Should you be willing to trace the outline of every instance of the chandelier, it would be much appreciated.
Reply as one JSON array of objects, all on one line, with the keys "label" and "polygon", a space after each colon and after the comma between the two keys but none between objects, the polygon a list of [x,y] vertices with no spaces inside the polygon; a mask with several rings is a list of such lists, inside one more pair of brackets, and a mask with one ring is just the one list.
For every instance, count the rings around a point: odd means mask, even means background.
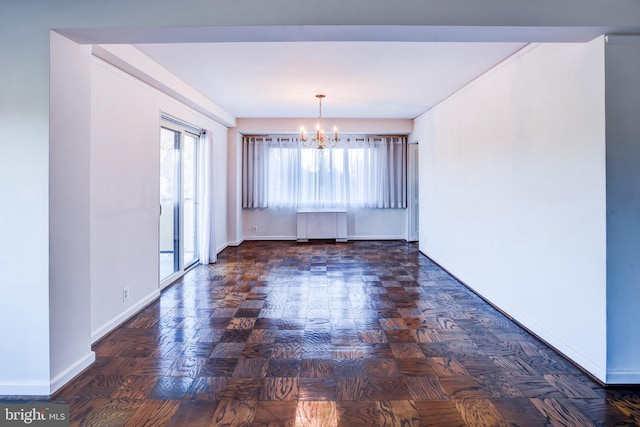
[{"label": "chandelier", "polygon": [[333,132],[333,138],[326,136],[323,128],[322,109],[322,100],[326,96],[323,94],[317,94],[316,97],[319,101],[319,116],[318,121],[316,127],[316,131],[315,136],[308,138],[304,127],[302,127],[301,132],[301,138],[303,145],[307,147],[311,145],[311,143],[315,141],[318,149],[324,149],[327,144],[332,147],[336,145],[339,141],[337,128],[334,125]]}]

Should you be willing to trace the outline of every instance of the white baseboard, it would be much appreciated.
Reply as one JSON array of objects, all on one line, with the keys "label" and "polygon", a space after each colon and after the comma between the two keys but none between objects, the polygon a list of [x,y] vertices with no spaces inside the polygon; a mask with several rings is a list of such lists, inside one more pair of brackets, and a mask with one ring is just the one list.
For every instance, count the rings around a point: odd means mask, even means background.
[{"label": "white baseboard", "polygon": [[640,384],[640,371],[622,371],[624,370],[617,371],[613,370],[609,370],[607,373],[607,377],[606,385],[636,385]]},{"label": "white baseboard", "polygon": [[62,372],[54,377],[51,381],[50,388],[50,394],[54,393],[66,384],[92,364],[95,360],[95,353],[91,351],[82,358],[78,360]]},{"label": "white baseboard", "polygon": [[160,296],[160,290],[156,290],[140,300],[123,312],[104,324],[96,330],[92,332],[91,338],[91,342],[94,343],[98,340],[103,337],[126,321]]},{"label": "white baseboard", "polygon": [[294,241],[297,239],[296,236],[271,236],[261,235],[259,236],[246,236],[245,235],[244,240],[253,241],[269,241],[267,240],[274,241]]},{"label": "white baseboard", "polygon": [[241,245],[244,241],[244,239],[240,239],[242,240],[237,240],[232,242],[228,242],[227,245],[228,246],[232,246],[236,247]]},{"label": "white baseboard", "polygon": [[348,240],[402,240],[406,240],[406,236],[402,235],[369,235],[363,236],[359,235],[361,236],[348,236]]},{"label": "white baseboard", "polygon": [[[402,235],[357,235],[353,236],[348,236],[348,240],[405,240],[406,236]],[[297,240],[297,236],[266,236],[263,235],[259,236],[245,236],[244,240],[251,241],[271,240],[274,241],[293,241]],[[334,240],[332,239],[321,239],[324,240]]]},{"label": "white baseboard", "polygon": [[36,397],[43,397],[48,398],[50,395],[50,383],[46,382],[26,381],[8,381],[6,382],[0,382],[0,397],[15,397],[17,398],[25,396]]}]

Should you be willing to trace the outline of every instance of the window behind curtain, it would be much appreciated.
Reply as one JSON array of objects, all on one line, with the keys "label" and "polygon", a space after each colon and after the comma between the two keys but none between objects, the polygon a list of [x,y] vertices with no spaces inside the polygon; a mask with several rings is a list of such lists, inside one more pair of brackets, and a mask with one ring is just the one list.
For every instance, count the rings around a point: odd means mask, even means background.
[{"label": "window behind curtain", "polygon": [[281,207],[288,208],[366,207],[371,208],[406,208],[406,137],[344,137],[336,147],[321,149],[303,146],[297,138],[285,136],[253,136],[243,138],[243,208]]}]

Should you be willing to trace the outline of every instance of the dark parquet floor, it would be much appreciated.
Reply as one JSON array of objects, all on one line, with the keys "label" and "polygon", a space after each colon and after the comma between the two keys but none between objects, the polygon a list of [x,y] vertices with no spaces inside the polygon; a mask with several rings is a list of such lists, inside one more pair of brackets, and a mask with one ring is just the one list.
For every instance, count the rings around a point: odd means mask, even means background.
[{"label": "dark parquet floor", "polygon": [[215,265],[197,267],[164,291],[159,299],[95,345],[96,363],[53,397],[53,401],[69,403],[73,426],[357,426],[580,426],[637,425],[640,421],[640,391],[636,389],[603,389],[568,362],[503,316],[417,251],[417,245],[398,241],[360,242],[341,243],[245,242],[240,247],[224,249]]}]

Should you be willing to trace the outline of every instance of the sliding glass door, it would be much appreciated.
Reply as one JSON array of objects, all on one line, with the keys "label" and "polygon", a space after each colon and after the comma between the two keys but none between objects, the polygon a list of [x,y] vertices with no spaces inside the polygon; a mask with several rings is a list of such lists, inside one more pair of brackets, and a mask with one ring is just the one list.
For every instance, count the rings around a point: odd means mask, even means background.
[{"label": "sliding glass door", "polygon": [[179,226],[180,196],[179,189],[180,163],[179,159],[180,133],[163,127],[161,131],[160,154],[160,281],[165,280],[179,270]]},{"label": "sliding glass door", "polygon": [[159,233],[160,281],[163,287],[181,276],[185,271],[198,262],[198,246],[197,242],[198,228],[197,214],[198,208],[198,169],[198,145],[199,137],[194,130],[172,121],[164,120],[160,131],[160,210]]}]

